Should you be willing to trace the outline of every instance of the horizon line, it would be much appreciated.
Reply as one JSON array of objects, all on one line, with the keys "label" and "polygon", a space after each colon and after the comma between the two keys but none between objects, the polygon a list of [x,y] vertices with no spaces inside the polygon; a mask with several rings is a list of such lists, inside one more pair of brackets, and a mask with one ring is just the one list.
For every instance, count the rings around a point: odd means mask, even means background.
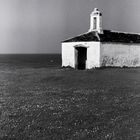
[{"label": "horizon line", "polygon": [[22,54],[20,55],[25,54],[45,54],[43,55],[48,54],[62,54],[60,53],[0,53],[0,55],[13,54]]}]

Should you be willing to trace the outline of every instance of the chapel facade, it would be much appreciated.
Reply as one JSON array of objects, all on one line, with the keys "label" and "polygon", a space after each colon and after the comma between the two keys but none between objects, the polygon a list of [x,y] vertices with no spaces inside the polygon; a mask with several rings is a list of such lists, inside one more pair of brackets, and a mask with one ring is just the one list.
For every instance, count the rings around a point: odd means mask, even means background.
[{"label": "chapel facade", "polygon": [[69,66],[76,69],[90,69],[98,67],[128,67],[139,67],[140,65],[140,34],[122,32],[118,31],[108,30],[103,30],[102,27],[102,14],[96,7],[92,13],[91,12],[90,19],[90,27],[88,31],[88,32],[82,34],[72,38],[66,40],[62,42],[62,66],[65,67]]}]

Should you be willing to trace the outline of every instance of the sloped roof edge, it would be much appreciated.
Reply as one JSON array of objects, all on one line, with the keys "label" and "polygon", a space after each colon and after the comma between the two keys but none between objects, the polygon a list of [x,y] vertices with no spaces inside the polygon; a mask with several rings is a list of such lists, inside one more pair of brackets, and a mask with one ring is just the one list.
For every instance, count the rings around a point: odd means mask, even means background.
[{"label": "sloped roof edge", "polygon": [[88,32],[77,36],[66,40],[61,42],[87,42],[85,41],[89,42],[92,41],[109,42],[124,43],[140,43],[140,34],[136,33],[123,32],[119,31],[109,30],[103,30],[103,34],[102,32],[101,34],[95,31]]},{"label": "sloped roof edge", "polygon": [[81,42],[79,41],[83,42],[86,41],[84,42],[89,41],[99,41],[99,37],[97,36],[97,32],[93,31],[94,32],[87,32],[79,35],[75,37],[73,37],[63,41],[61,42]]}]

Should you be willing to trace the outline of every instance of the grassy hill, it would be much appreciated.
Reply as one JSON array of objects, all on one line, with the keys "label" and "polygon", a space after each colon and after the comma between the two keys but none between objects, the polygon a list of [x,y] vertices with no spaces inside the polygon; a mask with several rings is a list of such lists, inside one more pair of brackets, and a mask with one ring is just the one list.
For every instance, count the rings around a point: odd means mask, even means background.
[{"label": "grassy hill", "polygon": [[41,68],[25,67],[24,68],[18,67],[14,68],[6,65],[4,68],[0,66],[0,119],[0,138],[5,140],[9,139],[26,140],[30,139],[35,140],[140,140],[140,68],[125,69],[113,68],[89,70],[81,71],[69,69],[62,69],[58,67]]}]

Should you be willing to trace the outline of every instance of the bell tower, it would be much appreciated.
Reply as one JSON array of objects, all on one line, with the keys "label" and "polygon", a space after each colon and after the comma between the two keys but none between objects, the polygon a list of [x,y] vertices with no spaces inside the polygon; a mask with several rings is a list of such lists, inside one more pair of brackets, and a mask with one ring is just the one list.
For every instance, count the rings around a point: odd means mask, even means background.
[{"label": "bell tower", "polygon": [[91,12],[90,19],[90,27],[89,32],[92,31],[97,31],[98,33],[102,33],[102,14],[96,7],[92,13]]}]

